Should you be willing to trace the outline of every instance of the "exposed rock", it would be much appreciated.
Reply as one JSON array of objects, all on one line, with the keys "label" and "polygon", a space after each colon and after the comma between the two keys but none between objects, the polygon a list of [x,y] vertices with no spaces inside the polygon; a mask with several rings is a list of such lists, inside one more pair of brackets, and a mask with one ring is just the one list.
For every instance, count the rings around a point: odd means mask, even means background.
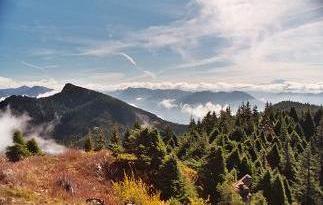
[{"label": "exposed rock", "polygon": [[250,187],[252,184],[252,178],[251,176],[247,174],[239,180],[234,184],[235,191],[239,193],[242,198],[244,202],[249,202],[251,197],[251,194]]},{"label": "exposed rock", "polygon": [[103,200],[95,198],[90,198],[86,200],[86,203],[89,205],[105,205],[105,202]]}]

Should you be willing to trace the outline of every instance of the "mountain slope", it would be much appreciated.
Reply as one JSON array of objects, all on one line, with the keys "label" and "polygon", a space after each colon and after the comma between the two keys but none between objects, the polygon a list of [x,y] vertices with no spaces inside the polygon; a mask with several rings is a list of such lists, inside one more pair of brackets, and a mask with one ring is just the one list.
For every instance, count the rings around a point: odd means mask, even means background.
[{"label": "mountain slope", "polygon": [[319,110],[320,109],[322,109],[322,106],[315,105],[306,103],[303,103],[291,101],[283,101],[273,105],[273,108],[277,110],[283,111],[287,111],[289,112],[292,107],[294,107],[298,113],[307,112],[305,111],[309,110],[313,113]]},{"label": "mountain slope", "polygon": [[142,124],[148,124],[163,130],[168,126],[172,128],[177,132],[181,132],[186,127],[184,126],[164,121],[156,116],[150,113],[132,106],[122,101],[107,95],[70,84],[66,84],[61,92],[52,96],[38,99],[34,98],[19,96],[12,96],[0,103],[0,110],[4,110],[9,106],[15,114],[28,113],[32,119],[31,121],[32,125],[40,125],[44,123],[48,123],[55,125],[51,134],[56,140],[67,142],[73,139],[79,140],[91,129],[95,127],[103,128],[107,134],[114,124],[118,124],[123,129],[130,127],[137,121]]},{"label": "mountain slope", "polygon": [[16,88],[0,89],[0,98],[2,97],[6,97],[14,95],[23,95],[31,97],[36,97],[42,94],[52,91],[53,90],[45,87],[39,86],[27,87],[29,86],[23,86],[21,87]]},{"label": "mountain slope", "polygon": [[201,115],[206,114],[205,111],[220,111],[218,110],[214,110],[229,104],[234,111],[243,102],[249,101],[251,104],[255,104],[261,108],[264,104],[247,93],[238,91],[228,92],[219,92],[203,91],[197,92],[177,90],[178,89],[168,90],[155,89],[157,90],[142,88],[129,88],[109,93],[113,96],[133,105],[137,106],[143,109],[156,114],[164,119],[174,122],[183,123],[188,123],[191,117],[200,118]]}]

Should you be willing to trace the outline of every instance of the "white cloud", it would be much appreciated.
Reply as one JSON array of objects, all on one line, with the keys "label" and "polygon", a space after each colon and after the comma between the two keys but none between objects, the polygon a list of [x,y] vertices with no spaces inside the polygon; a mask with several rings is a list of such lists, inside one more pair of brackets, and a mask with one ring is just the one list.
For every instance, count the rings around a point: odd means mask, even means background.
[{"label": "white cloud", "polygon": [[[149,50],[157,50],[163,48],[167,48],[180,54],[183,58],[183,63],[173,66],[173,70],[191,68],[196,68],[209,65],[207,80],[214,80],[248,82],[268,82],[274,79],[279,75],[291,81],[305,80],[310,81],[320,81],[323,76],[322,68],[323,40],[323,22],[322,15],[319,10],[322,6],[321,1],[313,0],[296,0],[292,1],[278,0],[261,1],[257,0],[190,0],[189,7],[195,12],[189,12],[182,18],[165,25],[154,26],[129,34],[123,39],[116,41],[108,41],[106,45],[90,48],[87,53],[91,55],[102,55],[113,52],[119,52],[131,48],[143,48]],[[213,48],[204,41],[205,38],[226,42],[225,46],[218,48]],[[223,61],[228,61],[224,71],[215,75],[212,71],[217,71],[218,67],[211,67],[211,64]],[[194,49],[199,48],[205,51],[206,47],[211,47],[212,51],[202,58],[194,54]],[[183,79],[191,82],[191,79]],[[177,79],[182,77],[178,74]],[[170,74],[165,73],[166,77]]]},{"label": "white cloud", "polygon": [[[4,151],[6,147],[11,145],[13,143],[12,140],[13,133],[17,130],[25,132],[31,119],[28,115],[22,115],[18,116],[11,113],[10,107],[4,111],[0,111],[0,153]],[[34,138],[40,146],[43,151],[50,154],[56,154],[61,153],[65,151],[65,147],[57,144],[54,140],[41,138],[39,136],[40,133],[45,134],[53,128],[50,122],[48,125],[43,125],[38,127],[34,127],[32,130],[28,130],[32,133],[25,137],[28,139]]]},{"label": "white cloud", "polygon": [[12,144],[12,136],[14,131],[18,129],[20,130],[26,128],[27,124],[30,119],[27,115],[25,115],[18,117],[13,116],[9,108],[6,111],[0,112],[0,152],[4,151],[6,147]]},{"label": "white cloud", "polygon": [[183,105],[181,109],[182,112],[187,113],[194,117],[195,118],[201,119],[209,112],[214,112],[217,114],[219,114],[221,110],[223,110],[227,108],[227,105],[223,106],[222,106],[218,104],[214,104],[210,102],[209,102],[204,105],[200,104],[201,105],[194,106],[186,104]]},{"label": "white cloud", "polygon": [[177,101],[174,99],[164,99],[158,104],[167,109],[169,109],[174,108],[179,106],[175,103]]},{"label": "white cloud", "polygon": [[267,83],[233,83],[224,82],[210,83],[198,83],[176,82],[134,82],[115,84],[111,85],[95,84],[91,84],[91,88],[103,91],[109,91],[121,89],[125,89],[131,87],[138,88],[161,89],[175,89],[191,91],[201,91],[205,90],[216,91],[257,91],[280,92],[303,92],[314,93],[323,92],[323,82],[312,83],[310,82],[300,82],[286,81]]},{"label": "white cloud", "polygon": [[60,92],[59,90],[55,90],[48,92],[38,95],[37,98],[42,98],[51,96]]}]

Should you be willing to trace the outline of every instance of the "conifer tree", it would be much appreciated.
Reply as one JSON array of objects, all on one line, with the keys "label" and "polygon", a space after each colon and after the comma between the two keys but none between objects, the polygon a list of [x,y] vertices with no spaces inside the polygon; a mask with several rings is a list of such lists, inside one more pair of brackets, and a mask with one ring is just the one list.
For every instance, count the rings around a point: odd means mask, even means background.
[{"label": "conifer tree", "polygon": [[227,161],[227,168],[229,171],[239,166],[241,162],[241,160],[239,152],[237,148],[235,148],[230,154],[228,157],[226,163]]},{"label": "conifer tree", "polygon": [[323,117],[323,108],[321,108],[315,113],[314,118],[314,120],[315,126],[319,126],[320,122]]},{"label": "conifer tree", "polygon": [[16,162],[21,160],[27,157],[31,154],[28,150],[25,144],[23,136],[21,132],[19,131],[14,132],[12,139],[14,144],[15,145],[9,146],[6,149],[6,153],[5,153],[8,160],[12,162]]},{"label": "conifer tree", "polygon": [[137,148],[134,152],[137,156],[139,160],[139,164],[142,168],[144,167],[149,168],[152,173],[155,173],[160,167],[167,153],[165,144],[163,142],[157,130],[155,129],[151,130],[151,129],[146,128],[142,130],[141,129],[136,139],[136,144]]},{"label": "conifer tree", "polygon": [[242,159],[238,169],[238,178],[241,178],[247,174],[252,176],[254,171],[253,169],[253,165],[252,164],[245,155]]},{"label": "conifer tree", "polygon": [[187,197],[185,191],[185,184],[176,159],[174,158],[176,157],[171,156],[164,164],[159,172],[157,179],[157,183],[158,187],[161,191],[161,197],[165,200],[167,200],[171,198],[174,198],[178,200],[183,202]]},{"label": "conifer tree", "polygon": [[16,142],[16,144],[12,146],[8,146],[6,150],[6,157],[7,157],[9,161],[14,162],[20,161],[20,160],[24,159],[24,158],[29,156],[30,154],[26,148],[26,146],[25,145],[17,144]]},{"label": "conifer tree", "polygon": [[268,169],[262,176],[260,180],[257,185],[257,189],[263,191],[263,195],[264,195],[268,202],[268,204],[273,204],[272,201],[272,184],[273,178],[272,174]]},{"label": "conifer tree", "polygon": [[293,119],[295,123],[298,123],[299,122],[299,118],[297,113],[295,107],[291,107],[289,114],[292,119]]},{"label": "conifer tree", "polygon": [[105,136],[104,131],[100,128],[95,128],[94,132],[95,142],[95,149],[93,150],[98,151],[99,151],[105,148],[106,144],[105,140]]},{"label": "conifer tree", "polygon": [[87,152],[89,152],[93,150],[93,145],[92,140],[90,136],[87,136],[84,143],[84,150]]},{"label": "conifer tree", "polygon": [[110,138],[110,142],[112,145],[119,146],[121,145],[121,138],[119,129],[116,125],[114,126],[113,127]]},{"label": "conifer tree", "polygon": [[303,123],[302,124],[303,129],[305,137],[306,137],[307,141],[308,141],[313,137],[315,129],[314,123],[311,115],[310,110],[307,110],[306,114],[305,115],[305,119]]},{"label": "conifer tree", "polygon": [[25,143],[23,135],[21,131],[15,131],[13,135],[13,142],[16,144],[25,145]]},{"label": "conifer tree", "polygon": [[275,168],[279,168],[282,160],[281,157],[279,149],[277,145],[277,143],[275,143],[272,147],[268,154],[267,155],[267,160],[270,165],[273,169]]},{"label": "conifer tree", "polygon": [[299,172],[300,176],[298,176],[299,182],[298,186],[297,186],[299,190],[298,193],[299,193],[298,197],[300,202],[305,205],[317,205],[321,204],[322,200],[322,191],[320,190],[319,183],[319,176],[318,172],[319,168],[318,157],[319,156],[314,153],[313,152],[313,147],[311,142],[310,144],[305,150],[302,154],[301,161],[301,169]]},{"label": "conifer tree", "polygon": [[224,182],[227,171],[225,164],[225,159],[223,155],[223,152],[221,148],[217,148],[216,150],[212,150],[208,157],[207,156],[205,164],[201,167],[201,169],[200,178],[203,189],[205,196],[209,196],[210,197],[210,201],[213,205],[214,204],[219,201],[220,195],[220,194],[216,189],[217,185],[218,185]]},{"label": "conifer tree", "polygon": [[271,204],[280,205],[286,205],[288,204],[288,200],[286,196],[285,190],[282,178],[281,177],[279,173],[275,178],[273,182],[271,192],[272,190],[271,197]]},{"label": "conifer tree", "polygon": [[28,141],[26,145],[27,149],[31,154],[36,155],[41,154],[42,152],[38,144],[34,138],[32,138],[32,139]]}]

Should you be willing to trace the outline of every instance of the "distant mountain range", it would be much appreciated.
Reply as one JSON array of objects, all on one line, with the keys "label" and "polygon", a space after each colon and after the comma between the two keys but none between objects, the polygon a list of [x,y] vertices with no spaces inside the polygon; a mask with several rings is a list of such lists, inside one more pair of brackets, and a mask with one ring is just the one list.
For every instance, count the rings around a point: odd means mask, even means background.
[{"label": "distant mountain range", "polygon": [[32,119],[31,126],[46,124],[54,125],[51,134],[57,141],[67,143],[74,140],[80,140],[83,136],[87,134],[88,130],[97,127],[103,128],[108,133],[115,124],[124,129],[133,126],[136,121],[142,124],[151,125],[163,131],[167,126],[173,128],[176,132],[180,132],[184,130],[186,126],[164,121],[155,115],[130,105],[111,96],[107,95],[70,84],[66,84],[61,92],[52,96],[38,99],[24,96],[12,96],[0,103],[0,110],[5,110],[9,105],[13,113],[19,115],[27,112]]},{"label": "distant mountain range", "polygon": [[191,117],[195,117],[198,118],[204,115],[209,110],[219,110],[225,106],[229,105],[233,110],[243,103],[248,101],[252,104],[263,106],[263,102],[258,100],[246,92],[235,91],[231,92],[216,92],[206,91],[196,92],[177,90],[162,90],[158,89],[154,90],[145,88],[128,88],[124,90],[120,90],[108,93],[109,94],[133,105],[156,114],[164,119],[175,122],[184,123],[188,123]]},{"label": "distant mountain range", "polygon": [[39,86],[27,87],[29,86],[24,86],[16,88],[0,89],[0,98],[5,98],[13,95],[17,95],[33,97],[38,97],[39,95],[47,93],[52,91],[54,90],[45,87]]},{"label": "distant mountain range", "polygon": [[283,101],[292,101],[304,103],[308,103],[318,105],[322,105],[323,103],[323,93],[304,93],[284,92],[278,93],[266,92],[249,92],[251,95],[260,100],[264,102],[269,101],[273,103],[277,103]]}]

